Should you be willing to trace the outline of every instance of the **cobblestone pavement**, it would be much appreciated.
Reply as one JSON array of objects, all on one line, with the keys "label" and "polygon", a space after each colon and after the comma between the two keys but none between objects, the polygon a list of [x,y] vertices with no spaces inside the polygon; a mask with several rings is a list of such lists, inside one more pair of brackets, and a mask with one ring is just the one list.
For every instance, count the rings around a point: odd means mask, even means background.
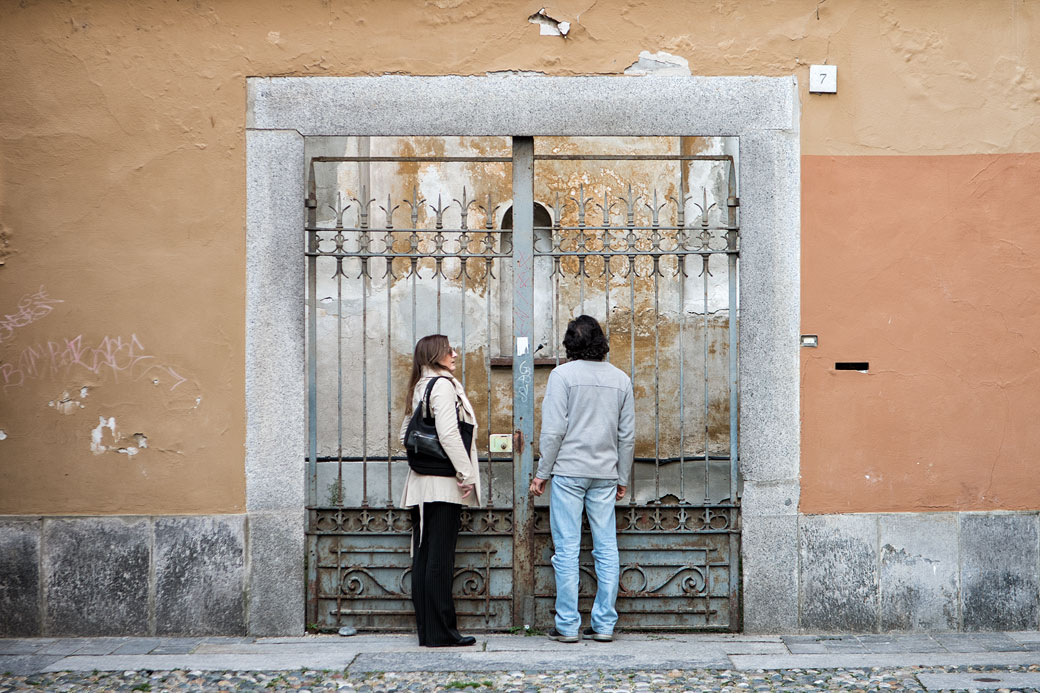
[{"label": "cobblestone pavement", "polygon": [[443,672],[350,674],[343,671],[248,672],[154,671],[52,673],[23,676],[0,676],[0,693],[19,691],[173,691],[338,691],[344,693],[385,693],[431,691],[500,691],[504,693],[531,693],[597,691],[616,693],[728,691],[733,692],[786,691],[926,691],[918,676],[933,674],[961,674],[982,690],[1034,692],[1038,688],[993,688],[1003,675],[1040,676],[1040,665],[994,667],[924,667],[848,669],[798,669],[743,671],[700,669],[660,671],[502,672]]}]

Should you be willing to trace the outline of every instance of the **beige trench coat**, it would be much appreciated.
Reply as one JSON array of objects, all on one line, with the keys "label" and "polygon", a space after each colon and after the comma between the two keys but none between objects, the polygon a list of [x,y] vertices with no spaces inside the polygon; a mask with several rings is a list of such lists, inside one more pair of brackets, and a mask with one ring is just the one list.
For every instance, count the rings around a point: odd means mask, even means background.
[{"label": "beige trench coat", "polygon": [[[429,379],[437,375],[450,376],[450,380],[438,380],[431,392],[430,404],[435,419],[439,439],[457,472],[455,477],[446,477],[418,474],[409,469],[400,505],[406,508],[430,502],[448,502],[470,507],[480,506],[482,494],[477,455],[477,423],[474,411],[460,383],[447,371],[424,368],[422,376],[414,388],[411,411],[403,418],[400,431],[400,440],[403,445],[405,433],[413,411],[422,399]],[[474,425],[473,443],[469,451],[465,450],[456,422],[456,400],[460,405],[458,410],[461,420]],[[464,499],[457,483],[474,484],[473,492]]]}]

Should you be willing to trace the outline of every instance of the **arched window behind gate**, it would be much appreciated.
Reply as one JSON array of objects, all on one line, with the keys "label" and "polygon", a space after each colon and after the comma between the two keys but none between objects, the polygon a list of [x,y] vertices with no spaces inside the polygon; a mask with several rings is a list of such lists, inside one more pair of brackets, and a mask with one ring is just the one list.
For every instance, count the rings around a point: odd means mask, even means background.
[{"label": "arched window behind gate", "polygon": [[[535,358],[553,358],[558,352],[563,356],[562,347],[555,343],[551,321],[548,316],[553,314],[552,267],[552,257],[536,256],[534,278],[534,319],[533,346]],[[500,355],[512,356],[512,305],[513,293],[512,266],[505,262],[499,280],[500,311],[499,332]],[[553,220],[548,208],[535,201],[533,225],[536,250],[547,251],[552,248],[552,233],[548,228],[553,226]],[[500,225],[501,230],[511,230],[513,226],[513,209],[511,205],[503,214]],[[563,326],[560,327],[560,340],[563,335]]]}]

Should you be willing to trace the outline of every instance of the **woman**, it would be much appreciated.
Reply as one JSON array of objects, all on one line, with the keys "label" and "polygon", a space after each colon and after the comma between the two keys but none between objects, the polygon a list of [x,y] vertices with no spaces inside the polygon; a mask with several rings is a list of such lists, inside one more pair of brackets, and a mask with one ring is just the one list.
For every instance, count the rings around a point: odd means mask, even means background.
[{"label": "woman", "polygon": [[[438,438],[456,471],[455,477],[424,475],[409,469],[400,505],[411,510],[413,529],[411,586],[420,646],[436,647],[474,645],[475,638],[458,633],[452,590],[455,552],[462,506],[478,507],[480,503],[481,492],[476,449],[476,416],[460,382],[453,377],[457,353],[444,335],[429,335],[419,340],[415,347],[412,370],[406,392],[406,414],[401,429],[402,442],[413,411],[423,398],[430,379],[443,375],[433,385],[430,395],[430,408],[434,417]],[[473,445],[466,451],[458,426],[458,419],[474,425]]]}]

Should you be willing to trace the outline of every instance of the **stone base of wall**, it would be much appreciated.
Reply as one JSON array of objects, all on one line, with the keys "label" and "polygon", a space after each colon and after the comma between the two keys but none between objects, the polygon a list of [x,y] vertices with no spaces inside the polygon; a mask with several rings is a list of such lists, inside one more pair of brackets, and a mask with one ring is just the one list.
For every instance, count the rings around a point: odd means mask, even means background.
[{"label": "stone base of wall", "polygon": [[1036,630],[1040,625],[1040,516],[1037,512],[986,512],[980,513],[935,513],[804,515],[798,517],[799,554],[798,627],[805,632],[967,631]]},{"label": "stone base of wall", "polygon": [[[247,515],[217,515],[207,516],[0,517],[0,636],[196,635],[219,634],[243,634],[247,632]],[[303,593],[299,595],[299,620],[302,625]],[[304,569],[299,565],[301,583]]]},{"label": "stone base of wall", "polygon": [[[0,517],[0,637],[32,636],[300,634],[304,617],[304,569],[301,552],[272,551],[263,547],[303,546],[302,513],[264,515],[85,517]],[[751,583],[743,585],[749,632],[847,632],[1037,630],[1040,626],[1040,512],[819,515],[799,515],[782,518],[797,526],[798,548],[796,560],[779,560],[787,549],[769,540],[770,532],[749,532],[743,542],[744,560],[760,566],[773,562],[779,571],[791,574],[790,591],[767,600]]]}]

